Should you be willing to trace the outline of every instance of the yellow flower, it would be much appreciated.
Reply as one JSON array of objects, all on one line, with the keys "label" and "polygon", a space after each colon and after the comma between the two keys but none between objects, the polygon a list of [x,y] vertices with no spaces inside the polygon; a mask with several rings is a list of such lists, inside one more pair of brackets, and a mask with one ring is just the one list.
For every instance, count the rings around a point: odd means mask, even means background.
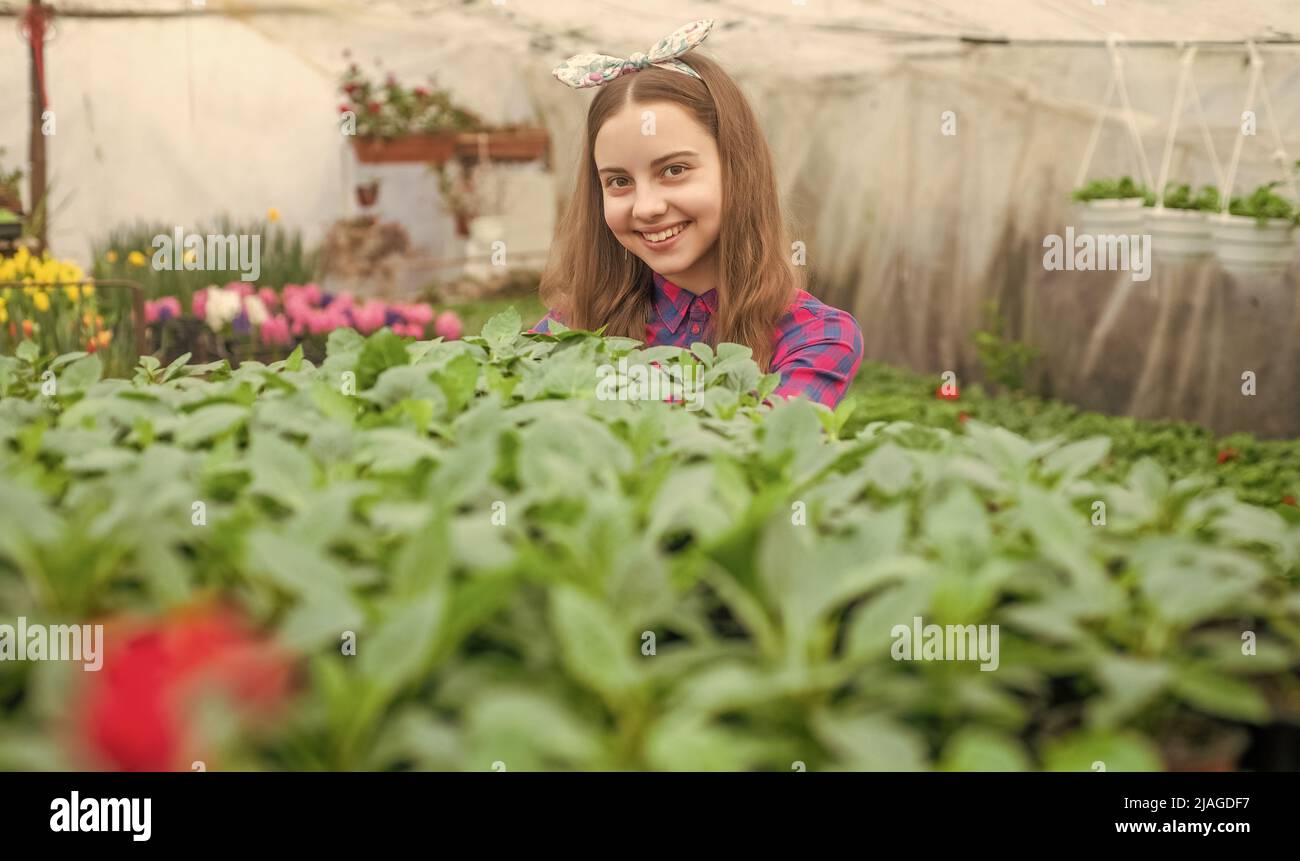
[{"label": "yellow flower", "polygon": [[102,330],[96,337],[97,345],[102,348],[109,346],[112,338],[112,334],[111,330]]},{"label": "yellow flower", "polygon": [[8,319],[7,304],[4,298],[0,298],[0,323],[7,322]]},{"label": "yellow flower", "polygon": [[267,217],[269,221],[272,222],[278,221],[280,218],[280,213],[278,209],[274,207],[268,209]]},{"label": "yellow flower", "polygon": [[146,260],[145,256],[140,251],[132,251],[128,256],[127,260],[129,264],[137,267],[141,267],[145,266]]},{"label": "yellow flower", "polygon": [[79,299],[80,293],[79,289],[75,284],[64,286],[64,291],[70,300],[75,302]]},{"label": "yellow flower", "polygon": [[49,311],[50,307],[50,302],[48,294],[44,291],[40,291],[33,298],[33,302],[37,310],[43,312]]},{"label": "yellow flower", "polygon": [[81,287],[83,297],[88,298],[92,297],[94,294],[94,284],[86,284]]},{"label": "yellow flower", "polygon": [[109,250],[105,256],[106,261],[109,263],[116,263],[118,259],[118,253],[114,250]]}]

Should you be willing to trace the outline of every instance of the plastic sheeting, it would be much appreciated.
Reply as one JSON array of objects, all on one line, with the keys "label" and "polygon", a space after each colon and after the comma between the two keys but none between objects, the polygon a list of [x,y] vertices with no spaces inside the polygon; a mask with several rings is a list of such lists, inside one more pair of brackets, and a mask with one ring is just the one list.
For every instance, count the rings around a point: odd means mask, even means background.
[{"label": "plastic sheeting", "polygon": [[[137,217],[190,223],[218,212],[257,218],[273,205],[312,241],[337,217],[352,211],[351,185],[358,171],[337,131],[336,84],[346,46],[363,65],[375,58],[408,82],[436,72],[439,83],[492,122],[541,120],[552,133],[554,177],[539,177],[509,208],[534,237],[543,236],[571,184],[588,93],[574,93],[549,77],[551,65],[577,51],[631,52],[705,13],[718,21],[703,50],[721,61],[749,93],[769,138],[797,237],[805,241],[815,293],[853,313],[864,328],[868,357],[978,377],[972,338],[984,301],[997,298],[1017,337],[1045,351],[1034,382],[1055,395],[1114,412],[1198,419],[1219,430],[1251,429],[1269,435],[1300,435],[1296,267],[1277,277],[1233,278],[1211,261],[1191,267],[1157,262],[1152,280],[1135,284],[1127,272],[1046,272],[1042,240],[1075,222],[1068,196],[1111,69],[1104,41],[1111,32],[1130,40],[1259,40],[1286,148],[1300,159],[1300,48],[1279,41],[1300,36],[1300,8],[1291,0],[1128,0],[1099,5],[1071,0],[831,0],[646,4],[570,0],[305,2],[296,14],[218,14],[224,4],[209,0],[206,14],[163,19],[66,19],[50,49],[50,95],[60,126],[49,148],[59,209],[53,242],[83,255],[92,234]],[[1157,170],[1176,82],[1178,50],[1130,45],[1121,49],[1147,157]],[[1201,50],[1195,76],[1221,161],[1239,133],[1247,79],[1244,47],[1222,44]],[[0,117],[0,145],[26,152],[27,62],[16,37],[0,50]],[[427,219],[436,202],[409,168],[381,189],[382,214],[412,222]],[[1214,180],[1190,109],[1181,125],[1171,177],[1200,184]],[[1270,132],[1261,114],[1258,136],[1246,140],[1237,190],[1277,178]],[[1117,121],[1106,126],[1091,170],[1094,177],[1135,172],[1132,148]],[[412,234],[434,253],[447,253],[451,219],[439,215]],[[69,2],[58,8],[175,9],[175,2]],[[1241,374],[1250,369],[1258,377],[1258,395],[1241,395]],[[957,135],[941,134],[944,111],[956,114]]]}]

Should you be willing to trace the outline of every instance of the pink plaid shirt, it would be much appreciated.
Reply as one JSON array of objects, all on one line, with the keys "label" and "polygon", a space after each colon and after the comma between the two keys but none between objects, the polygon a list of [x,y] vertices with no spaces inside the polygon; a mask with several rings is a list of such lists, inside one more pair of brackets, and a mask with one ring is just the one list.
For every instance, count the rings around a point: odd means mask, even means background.
[{"label": "pink plaid shirt", "polygon": [[[859,326],[850,314],[827,305],[801,289],[774,332],[775,348],[769,371],[781,374],[780,382],[774,394],[789,397],[802,395],[833,408],[841,401],[862,360],[863,340]],[[713,315],[717,308],[716,289],[697,296],[654,273],[654,312],[647,319],[645,342],[650,346],[667,345],[683,347],[708,339]],[[529,331],[544,334],[549,332],[549,321],[558,317],[549,312]]]}]

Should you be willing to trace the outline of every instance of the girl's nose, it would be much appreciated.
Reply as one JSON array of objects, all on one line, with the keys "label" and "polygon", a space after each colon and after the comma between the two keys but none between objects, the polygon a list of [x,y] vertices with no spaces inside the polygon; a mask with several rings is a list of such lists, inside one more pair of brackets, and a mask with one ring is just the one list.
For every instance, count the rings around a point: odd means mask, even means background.
[{"label": "girl's nose", "polygon": [[635,221],[642,224],[655,222],[666,211],[667,207],[663,196],[653,192],[638,192],[635,200],[632,214]]}]

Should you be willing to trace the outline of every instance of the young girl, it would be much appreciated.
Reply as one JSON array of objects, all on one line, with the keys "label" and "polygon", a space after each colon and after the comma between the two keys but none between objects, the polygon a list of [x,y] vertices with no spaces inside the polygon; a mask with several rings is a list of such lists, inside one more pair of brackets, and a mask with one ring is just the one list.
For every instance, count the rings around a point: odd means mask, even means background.
[{"label": "young girl", "polygon": [[557,230],[556,246],[541,280],[541,297],[551,310],[531,331],[547,333],[552,319],[574,328],[636,338],[652,345],[735,342],[750,347],[761,370],[780,373],[779,396],[805,396],[833,408],[842,398],[861,362],[862,336],[850,314],[828,306],[806,292],[804,270],[791,262],[792,246],[783,221],[770,152],[749,105],[734,81],[715,62],[695,53],[678,60],[705,38],[713,22],[697,21],[659,42],[650,52],[623,59],[590,54],[576,55],[552,73],[571,88],[602,87],[589,106],[583,151],[574,194]]}]

